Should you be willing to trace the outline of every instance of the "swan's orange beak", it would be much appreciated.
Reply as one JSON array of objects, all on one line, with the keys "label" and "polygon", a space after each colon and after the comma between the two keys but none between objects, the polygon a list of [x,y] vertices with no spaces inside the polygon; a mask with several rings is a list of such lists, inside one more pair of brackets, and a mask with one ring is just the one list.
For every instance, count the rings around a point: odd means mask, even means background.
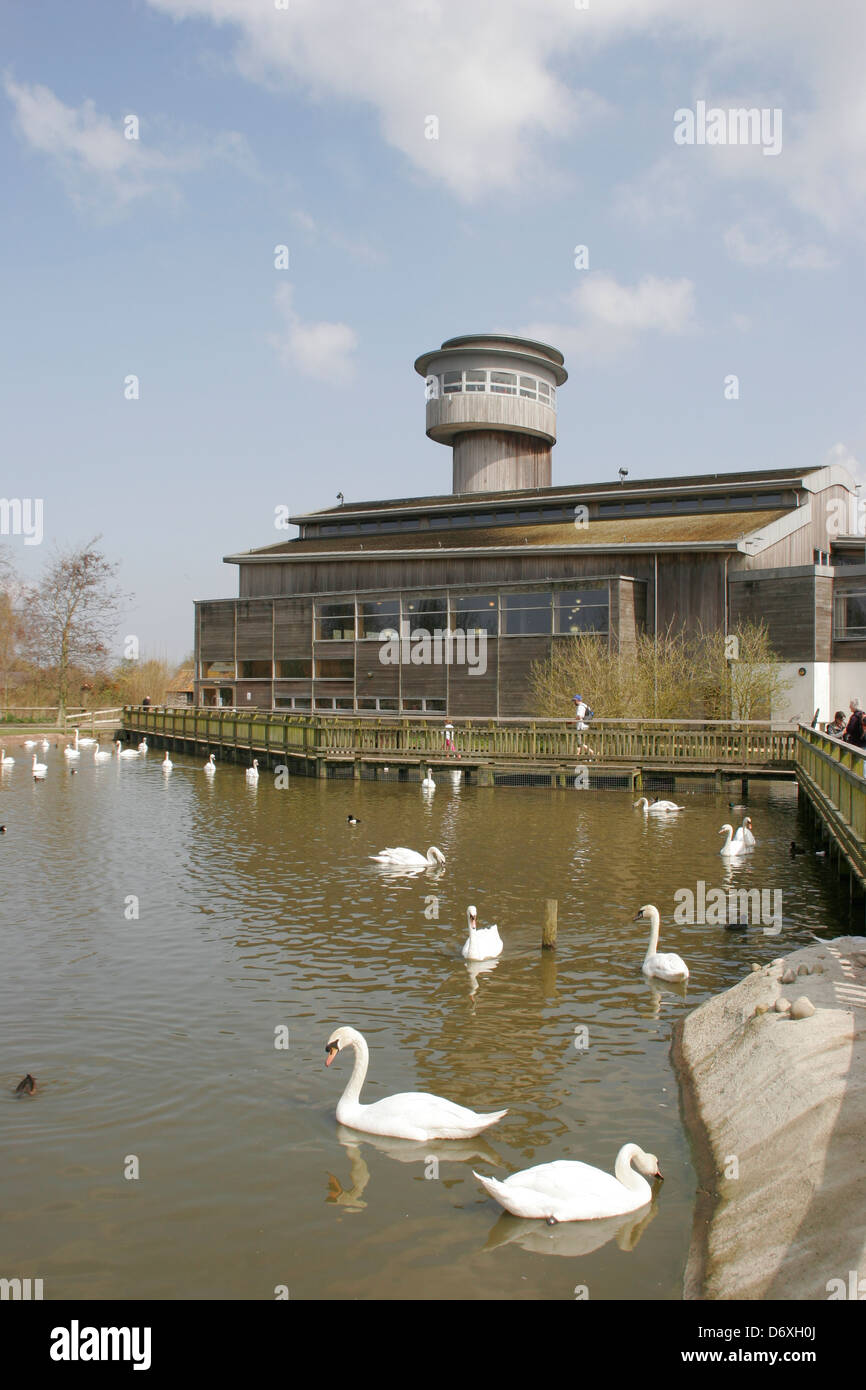
[{"label": "swan's orange beak", "polygon": [[338,1053],[339,1049],[337,1045],[333,1043],[326,1046],[326,1066],[329,1067]]}]

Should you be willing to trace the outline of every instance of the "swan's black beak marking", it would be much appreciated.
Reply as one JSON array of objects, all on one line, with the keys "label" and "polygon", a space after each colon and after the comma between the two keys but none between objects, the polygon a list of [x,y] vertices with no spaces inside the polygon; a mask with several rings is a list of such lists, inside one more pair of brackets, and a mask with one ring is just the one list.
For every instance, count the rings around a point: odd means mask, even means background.
[{"label": "swan's black beak marking", "polygon": [[641,909],[635,916],[632,920],[635,921],[639,921],[643,919],[643,913]]},{"label": "swan's black beak marking", "polygon": [[336,1042],[332,1042],[326,1045],[326,1066],[330,1066],[335,1057],[339,1051],[339,1046]]}]

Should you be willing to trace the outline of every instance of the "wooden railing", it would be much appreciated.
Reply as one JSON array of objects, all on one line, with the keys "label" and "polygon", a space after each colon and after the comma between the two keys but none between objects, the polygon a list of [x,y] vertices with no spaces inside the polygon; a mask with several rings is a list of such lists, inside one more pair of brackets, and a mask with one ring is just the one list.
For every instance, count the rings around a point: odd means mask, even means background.
[{"label": "wooden railing", "polygon": [[[793,767],[797,740],[797,729],[763,722],[623,720],[593,721],[591,729],[577,732],[573,720],[461,720],[454,730],[454,746],[464,759],[558,763],[622,763],[636,766],[690,764],[711,767]],[[442,759],[446,753],[443,719],[405,718],[379,719],[289,714],[196,707],[147,709],[124,707],[123,726],[134,731],[187,740],[217,748],[227,746],[293,752],[311,757],[397,755]]]},{"label": "wooden railing", "polygon": [[796,758],[797,775],[863,882],[866,882],[866,750],[857,748],[802,724],[798,730]]}]

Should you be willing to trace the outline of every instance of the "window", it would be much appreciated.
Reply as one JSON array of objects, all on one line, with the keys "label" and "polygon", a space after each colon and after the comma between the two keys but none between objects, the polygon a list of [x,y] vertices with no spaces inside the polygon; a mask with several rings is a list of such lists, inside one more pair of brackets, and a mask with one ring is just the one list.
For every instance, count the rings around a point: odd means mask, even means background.
[{"label": "window", "polygon": [[445,712],[446,707],[446,703],[444,699],[428,698],[424,702],[425,710],[433,712]]},{"label": "window", "polygon": [[354,604],[349,601],[338,604],[316,604],[316,624],[315,633],[317,640],[353,640],[355,635],[354,624]]},{"label": "window", "polygon": [[386,698],[380,697],[378,703],[379,710],[396,711],[398,708],[398,702],[396,698]]},{"label": "window", "polygon": [[239,663],[239,676],[244,679],[270,679],[272,674],[272,664],[270,660],[244,660]]},{"label": "window", "polygon": [[835,638],[866,640],[866,591],[839,593],[836,597],[836,623]]},{"label": "window", "polygon": [[360,710],[377,710],[377,700],[373,697],[359,697],[357,703],[357,708]]},{"label": "window", "polygon": [[461,371],[453,371],[444,373],[442,380],[442,389],[444,394],[454,393],[458,393],[462,391],[462,377],[463,375]]},{"label": "window", "polygon": [[537,383],[535,378],[520,375],[519,379],[520,393],[521,397],[532,399],[536,399],[537,391]]},{"label": "window", "polygon": [[403,699],[403,707],[406,711],[413,712],[420,712],[423,708],[423,702],[421,698],[408,697]]},{"label": "window", "polygon": [[310,711],[311,707],[311,701],[309,697],[277,695],[275,698],[275,708],[280,709],[289,709]]},{"label": "window", "polygon": [[498,634],[498,612],[496,596],[491,595],[484,596],[456,596],[452,598],[453,627],[465,632],[484,631],[491,635]]},{"label": "window", "polygon": [[490,391],[494,393],[515,395],[517,391],[517,374],[499,371],[490,371]]},{"label": "window", "polygon": [[354,707],[354,702],[352,697],[338,697],[335,701],[335,709],[343,711],[353,711]]},{"label": "window", "polygon": [[476,369],[471,369],[466,371],[465,376],[465,388],[467,392],[477,392],[486,390],[487,382],[487,375],[486,370]]},{"label": "window", "polygon": [[234,677],[235,673],[235,664],[233,660],[222,660],[220,661],[205,661],[201,663],[201,678],[206,679],[215,679],[221,677]]},{"label": "window", "polygon": [[316,679],[334,679],[354,681],[354,657],[349,658],[321,659],[316,659]]},{"label": "window", "polygon": [[310,679],[312,675],[312,660],[307,658],[279,660],[276,663],[276,677],[282,679]]},{"label": "window", "polygon": [[555,609],[554,631],[560,635],[576,635],[590,631],[604,633],[608,631],[608,590],[603,588],[571,591],[559,591],[554,595]]},{"label": "window", "polygon": [[317,697],[315,700],[315,708],[318,710],[329,710],[333,711],[334,707],[334,701],[333,697]]},{"label": "window", "polygon": [[503,622],[503,634],[508,635],[550,634],[551,630],[551,592],[521,593],[502,594]]},{"label": "window", "polygon": [[432,634],[437,630],[444,632],[447,628],[447,611],[445,597],[412,597],[404,599],[403,616],[410,626],[410,634],[420,630]]},{"label": "window", "polygon": [[384,600],[359,602],[359,638],[381,638],[384,633],[390,636],[399,636],[399,600]]}]

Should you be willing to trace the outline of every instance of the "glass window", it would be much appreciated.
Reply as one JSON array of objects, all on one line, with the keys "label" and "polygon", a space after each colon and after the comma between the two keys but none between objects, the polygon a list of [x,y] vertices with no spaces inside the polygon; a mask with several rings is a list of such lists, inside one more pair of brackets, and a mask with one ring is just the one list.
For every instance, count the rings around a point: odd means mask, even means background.
[{"label": "glass window", "polygon": [[487,374],[486,370],[478,369],[471,369],[466,371],[465,376],[465,388],[467,392],[472,392],[485,391],[487,384]]},{"label": "glass window", "polygon": [[462,391],[462,371],[445,372],[442,378],[443,390],[444,393],[457,393]]},{"label": "glass window", "polygon": [[517,374],[499,371],[490,371],[490,391],[494,393],[516,394],[517,388]]},{"label": "glass window", "polygon": [[377,601],[359,601],[359,638],[379,638],[384,634],[399,636],[399,601],[390,599]]},{"label": "glass window", "polygon": [[234,699],[234,690],[230,687],[225,688],[220,688],[219,693],[219,705],[222,707],[232,707]]},{"label": "glass window", "polygon": [[277,660],[276,665],[276,677],[282,679],[308,679],[312,677],[312,660],[308,658],[292,658],[294,659]]},{"label": "glass window", "polygon": [[453,627],[468,633],[472,631],[484,631],[491,635],[498,634],[498,609],[496,597],[492,595],[474,596],[453,596],[452,603]]},{"label": "glass window", "polygon": [[235,664],[233,660],[224,660],[220,661],[207,661],[202,663],[201,672],[201,678],[208,678],[212,679],[226,676],[233,677],[235,673]]},{"label": "glass window", "polygon": [[421,698],[404,698],[403,707],[406,711],[414,712],[415,711],[422,712],[423,703]]},{"label": "glass window", "polygon": [[342,658],[332,659],[316,659],[316,679],[336,679],[352,681],[354,677],[354,658]]},{"label": "glass window", "polygon": [[379,523],[374,521],[374,522],[359,523],[359,532],[365,534],[377,532],[379,528]]},{"label": "glass window", "polygon": [[375,710],[377,707],[377,701],[375,697],[359,697],[357,703],[358,710]]},{"label": "glass window", "polygon": [[315,635],[318,640],[354,640],[354,604],[344,602],[337,604],[316,604],[316,622]]},{"label": "glass window", "polygon": [[452,525],[452,521],[450,517],[446,516],[432,516],[429,521],[429,525],[430,529],[447,529]]},{"label": "glass window", "polygon": [[442,631],[447,630],[447,612],[445,596],[437,597],[413,597],[404,599],[403,618],[410,623],[410,632],[425,631],[431,634],[437,630]]},{"label": "glass window", "polygon": [[608,590],[604,588],[572,591],[560,591],[554,594],[555,612],[554,632],[561,635],[578,635],[586,631],[606,632],[608,628]]},{"label": "glass window", "polygon": [[335,706],[337,710],[346,711],[346,710],[351,711],[354,709],[354,703],[352,697],[338,697],[335,701]]},{"label": "glass window", "polygon": [[334,710],[334,701],[333,697],[317,697],[315,700],[315,708],[322,710]]},{"label": "glass window", "polygon": [[239,663],[239,673],[241,678],[248,679],[270,679],[272,674],[272,664],[270,660],[244,660]]},{"label": "glass window", "polygon": [[507,635],[522,635],[551,633],[551,593],[538,592],[521,594],[510,593],[502,595],[503,623],[503,633]]},{"label": "glass window", "polygon": [[850,592],[837,595],[836,622],[836,636],[840,637],[866,639],[866,592]]},{"label": "glass window", "polygon": [[444,699],[428,698],[424,702],[425,710],[435,712],[444,712],[446,707],[446,703]]},{"label": "glass window", "polygon": [[398,708],[398,702],[396,698],[379,698],[378,707],[381,710],[396,711]]},{"label": "glass window", "polygon": [[545,382],[538,380],[537,387],[538,399],[546,403],[551,403],[554,395],[553,389]]},{"label": "glass window", "polygon": [[534,510],[520,510],[517,514],[518,520],[522,522],[535,522],[539,520],[541,515],[540,511],[536,509]]}]

